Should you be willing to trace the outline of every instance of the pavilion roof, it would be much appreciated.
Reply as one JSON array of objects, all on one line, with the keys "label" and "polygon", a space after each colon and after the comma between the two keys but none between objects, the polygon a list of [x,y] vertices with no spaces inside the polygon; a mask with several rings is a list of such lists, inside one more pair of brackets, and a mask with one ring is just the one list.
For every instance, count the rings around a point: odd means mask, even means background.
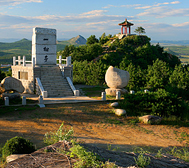
[{"label": "pavilion roof", "polygon": [[135,24],[132,23],[127,21],[127,19],[125,19],[125,21],[121,23],[120,23],[117,25],[124,26],[131,26]]}]

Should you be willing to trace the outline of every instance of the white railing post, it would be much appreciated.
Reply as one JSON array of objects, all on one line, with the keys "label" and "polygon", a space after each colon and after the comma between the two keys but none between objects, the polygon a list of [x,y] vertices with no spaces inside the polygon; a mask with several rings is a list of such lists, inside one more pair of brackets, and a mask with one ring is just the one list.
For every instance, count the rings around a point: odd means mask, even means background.
[{"label": "white railing post", "polygon": [[68,59],[68,65],[71,65],[71,56],[69,56]]},{"label": "white railing post", "polygon": [[66,66],[70,65],[69,64],[69,57],[66,57]]},{"label": "white railing post", "polygon": [[59,64],[63,63],[62,62],[62,56],[59,56]]},{"label": "white railing post", "polygon": [[46,91],[42,91],[42,96],[45,98],[49,97],[48,96],[48,92]]},{"label": "white railing post", "polygon": [[26,66],[26,58],[27,57],[23,56],[23,66]]},{"label": "white railing post", "polygon": [[16,57],[14,55],[13,60],[13,66],[17,65],[16,64]]},{"label": "white railing post", "polygon": [[43,99],[43,96],[40,95],[39,98],[39,104],[38,104],[40,107],[41,108],[45,107]]},{"label": "white railing post", "polygon": [[104,102],[106,99],[106,92],[102,92],[102,96],[101,94],[102,97],[101,97]]},{"label": "white railing post", "polygon": [[74,96],[79,96],[79,90],[74,90]]},{"label": "white railing post", "polygon": [[130,90],[130,94],[135,94],[135,91],[134,90]]},{"label": "white railing post", "polygon": [[22,99],[22,105],[26,105],[26,96],[23,96]]},{"label": "white railing post", "polygon": [[4,97],[5,102],[5,106],[9,106],[9,97]]},{"label": "white railing post", "polygon": [[18,65],[21,65],[21,56],[18,56]]},{"label": "white railing post", "polygon": [[32,66],[34,69],[35,65],[35,57],[33,57],[32,60]]},{"label": "white railing post", "polygon": [[120,91],[116,91],[116,98],[118,101],[121,97],[121,92]]}]

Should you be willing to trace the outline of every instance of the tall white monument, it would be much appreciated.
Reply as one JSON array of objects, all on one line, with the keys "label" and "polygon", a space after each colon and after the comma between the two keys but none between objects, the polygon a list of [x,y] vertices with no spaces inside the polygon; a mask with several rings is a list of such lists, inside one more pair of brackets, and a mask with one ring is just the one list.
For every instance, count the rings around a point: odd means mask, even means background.
[{"label": "tall white monument", "polygon": [[37,28],[33,28],[32,43],[32,59],[35,58],[35,64],[38,65],[51,65],[56,64],[56,29],[51,29],[43,28],[35,27]]}]

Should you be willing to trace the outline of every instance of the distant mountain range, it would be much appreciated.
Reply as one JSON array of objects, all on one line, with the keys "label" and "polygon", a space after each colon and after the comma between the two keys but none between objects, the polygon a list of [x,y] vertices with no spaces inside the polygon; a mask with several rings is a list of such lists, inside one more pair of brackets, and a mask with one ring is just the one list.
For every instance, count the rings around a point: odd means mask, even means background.
[{"label": "distant mountain range", "polygon": [[189,40],[185,40],[175,41],[164,40],[160,40],[160,41],[155,40],[150,42],[153,44],[157,44],[158,42],[161,46],[165,46],[168,45],[166,46],[175,45],[189,45]]},{"label": "distant mountain range", "polygon": [[[29,40],[25,38],[22,38],[24,39],[14,42],[8,43],[4,42],[0,42],[0,64],[8,64],[12,63],[12,60],[13,56],[21,56],[25,55],[27,60],[30,60],[31,58],[31,52],[32,44],[31,40]],[[64,49],[66,45],[76,45],[74,46],[84,45],[86,44],[86,40],[83,36],[79,35],[76,37],[74,37],[68,40],[62,41],[57,41],[57,51],[63,50]]]}]

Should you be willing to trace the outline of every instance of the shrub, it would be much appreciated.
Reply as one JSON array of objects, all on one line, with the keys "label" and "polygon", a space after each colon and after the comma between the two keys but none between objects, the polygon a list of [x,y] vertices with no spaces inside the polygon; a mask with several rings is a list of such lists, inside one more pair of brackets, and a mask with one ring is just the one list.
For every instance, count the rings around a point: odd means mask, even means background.
[{"label": "shrub", "polygon": [[74,144],[72,148],[70,148],[70,157],[74,158],[74,157],[78,158],[78,160],[75,164],[74,162],[74,167],[79,168],[115,168],[119,167],[114,163],[110,163],[112,162],[107,161],[104,163],[100,160],[98,155],[94,154],[94,153],[89,151],[89,152],[82,146],[78,144]]},{"label": "shrub", "polygon": [[74,132],[73,128],[72,128],[68,130],[65,128],[64,127],[64,123],[62,123],[58,130],[54,132],[48,132],[45,134],[44,143],[48,145],[54,144],[55,143],[61,140],[68,140],[66,141],[73,139],[73,136],[72,136]]},{"label": "shrub", "polygon": [[144,156],[145,153],[148,153],[148,151],[146,151],[141,148],[137,148],[133,151],[136,153],[140,153],[139,154],[137,158],[134,157],[135,162],[137,166],[138,167],[142,167],[143,168],[149,165],[151,161],[150,157]]},{"label": "shrub", "polygon": [[188,113],[188,106],[181,98],[177,98],[177,95],[171,93],[166,91],[165,89],[158,89],[157,91],[153,92],[148,92],[146,93],[142,91],[139,91],[134,94],[127,94],[123,97],[125,98],[124,102],[120,102],[122,106],[133,114],[138,115],[142,113],[147,114],[149,114],[161,116],[166,116],[174,115],[182,118],[183,117]]},{"label": "shrub", "polygon": [[137,160],[135,157],[134,159],[136,163],[137,166],[140,167],[144,168],[145,167],[149,165],[151,160],[150,157],[147,157],[142,154],[139,154]]},{"label": "shrub", "polygon": [[71,153],[70,156],[71,157],[77,156],[79,159],[80,160],[75,163],[75,167],[79,168],[86,167],[86,168],[91,167],[98,167],[96,166],[100,165],[100,163],[97,158],[97,156],[96,156],[91,152],[87,152],[84,147],[83,147],[79,145],[75,144],[72,148],[70,148]]},{"label": "shrub", "polygon": [[33,145],[30,141],[25,139],[21,137],[15,136],[17,137],[14,137],[9,140],[7,140],[7,141],[2,149],[2,156],[4,159],[8,156],[12,154],[27,154],[31,153],[35,151],[35,147]]}]

